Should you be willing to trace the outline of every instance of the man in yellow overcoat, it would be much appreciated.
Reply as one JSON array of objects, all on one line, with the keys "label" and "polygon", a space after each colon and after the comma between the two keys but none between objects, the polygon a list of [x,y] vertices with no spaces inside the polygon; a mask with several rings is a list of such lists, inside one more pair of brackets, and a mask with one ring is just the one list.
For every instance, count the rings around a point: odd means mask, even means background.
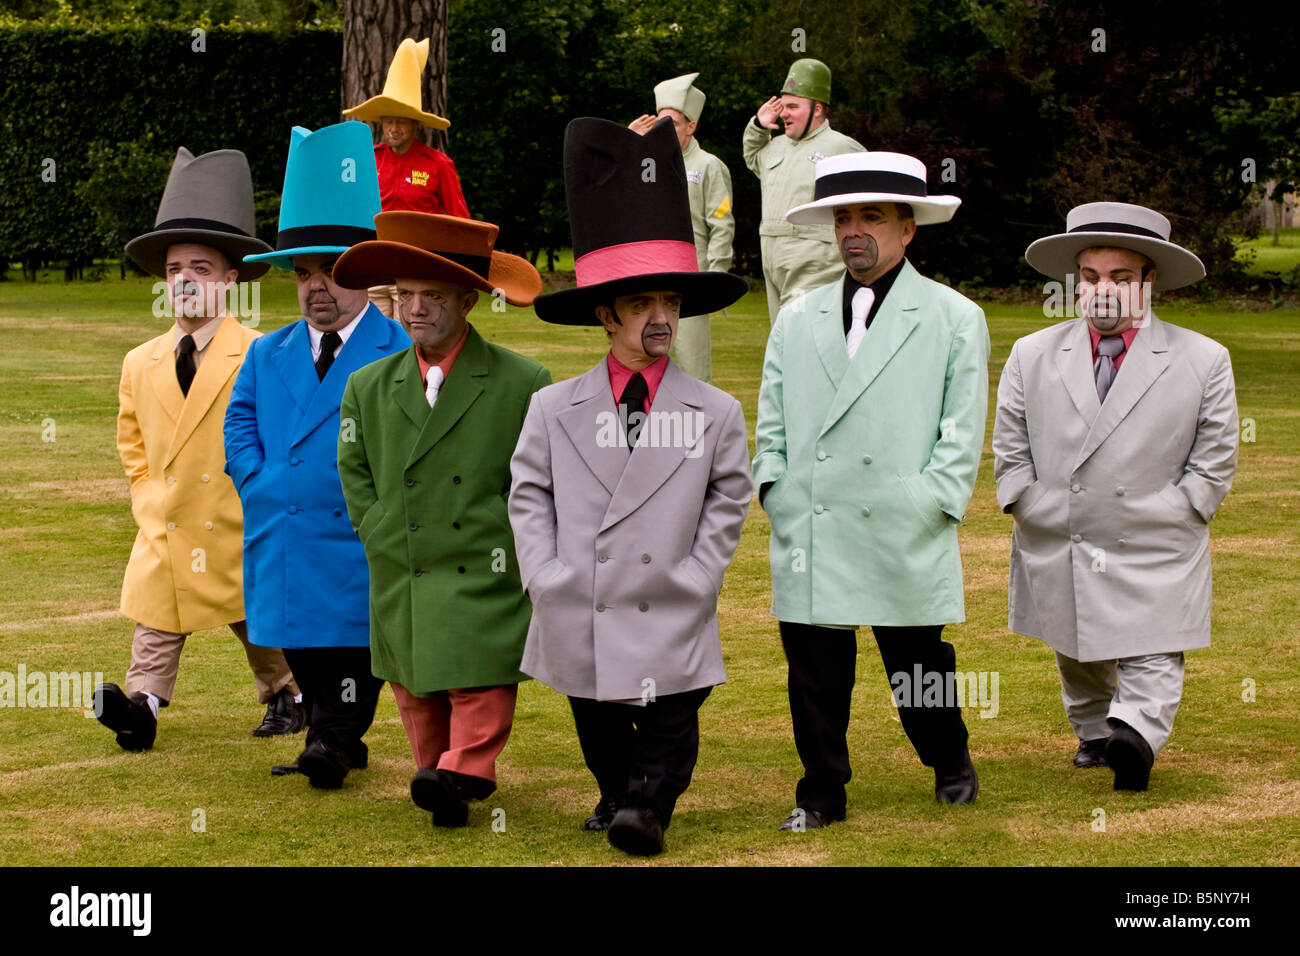
[{"label": "man in yellow overcoat", "polygon": [[136,625],[124,688],[105,683],[95,690],[95,712],[125,750],[150,750],[156,735],[158,709],[171,701],[184,641],[192,631],[229,625],[243,644],[267,713],[255,736],[295,732],[303,726],[301,699],[281,650],[248,644],[242,592],[242,514],[236,490],[225,472],[223,422],[233,383],[255,333],[226,310],[226,298],[239,281],[255,279],[266,271],[267,263],[242,263],[243,255],[272,250],[254,237],[252,181],[246,157],[236,150],[219,150],[196,157],[181,147],[173,164],[153,230],[129,242],[125,252],[145,270],[167,280],[167,298],[158,302],[154,312],[174,316],[173,328],[126,354],[120,386],[117,446],[129,481],[132,511],[139,529],[126,570],[120,608]]}]

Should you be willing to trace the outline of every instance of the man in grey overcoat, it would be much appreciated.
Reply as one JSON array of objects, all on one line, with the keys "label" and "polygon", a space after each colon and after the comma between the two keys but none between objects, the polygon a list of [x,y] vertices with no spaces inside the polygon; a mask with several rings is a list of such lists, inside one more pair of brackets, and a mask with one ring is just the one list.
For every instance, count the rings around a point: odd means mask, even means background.
[{"label": "man in grey overcoat", "polygon": [[998,502],[1014,518],[1009,581],[1010,629],[1045,641],[1055,650],[1066,714],[1078,740],[1076,767],[1110,766],[1116,790],[1146,790],[1153,761],[1169,738],[1182,693],[1185,651],[1210,644],[1211,570],[1208,524],[1231,487],[1237,458],[1238,419],[1229,351],[1206,336],[1163,322],[1151,310],[1151,291],[1180,288],[1205,276],[1197,256],[1169,241],[1170,221],[1155,211],[1131,204],[1100,202],[1075,207],[1067,216],[1067,232],[1038,240],[1025,251],[1029,265],[1057,281],[1077,276],[1078,316],[1016,341],[1000,381],[993,441]]},{"label": "man in grey overcoat", "polygon": [[[610,843],[633,854],[658,854],[677,799],[690,783],[698,752],[698,710],[714,686],[725,681],[717,614],[717,600],[752,497],[744,414],[737,399],[682,372],[668,357],[680,316],[709,314],[737,301],[746,283],[732,274],[697,271],[682,155],[669,120],[661,120],[643,137],[617,124],[589,117],[571,122],[566,132],[564,168],[579,287],[539,297],[534,308],[545,322],[605,326],[611,347],[591,371],[534,394],[512,461],[509,512],[523,585],[533,603],[521,670],[569,697],[584,758],[602,793],[585,830],[607,831]],[[641,178],[644,159],[653,159],[658,173],[650,182]]]}]

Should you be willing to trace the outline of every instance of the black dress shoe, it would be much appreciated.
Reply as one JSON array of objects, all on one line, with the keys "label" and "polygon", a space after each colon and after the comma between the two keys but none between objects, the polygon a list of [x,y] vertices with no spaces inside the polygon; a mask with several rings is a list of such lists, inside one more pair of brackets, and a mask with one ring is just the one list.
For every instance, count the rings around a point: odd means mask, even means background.
[{"label": "black dress shoe", "polygon": [[832,822],[843,821],[847,814],[842,810],[837,813],[803,808],[797,808],[778,827],[779,831],[794,832],[803,832],[807,830],[828,827]]},{"label": "black dress shoe", "polygon": [[1107,764],[1114,772],[1113,790],[1144,791],[1148,789],[1150,771],[1154,761],[1154,757],[1151,747],[1135,729],[1118,719],[1110,717],[1109,721],[1113,728],[1112,734],[1107,741],[1104,755]]},{"label": "black dress shoe", "polygon": [[967,804],[974,801],[978,792],[978,780],[968,750],[964,750],[959,763],[949,767],[935,769],[935,790],[936,800],[942,803],[954,805]]},{"label": "black dress shoe", "polygon": [[653,811],[642,807],[625,807],[617,811],[608,828],[608,839],[612,845],[630,854],[648,856],[660,854],[664,849],[663,826]]},{"label": "black dress shoe", "polygon": [[312,787],[322,789],[339,789],[351,767],[349,756],[343,751],[332,747],[318,740],[308,745],[297,760],[298,772],[308,777]]},{"label": "black dress shoe", "polygon": [[602,795],[591,816],[587,818],[583,826],[584,831],[601,832],[608,830],[621,805],[620,801],[615,798]]},{"label": "black dress shoe", "polygon": [[306,714],[302,704],[295,702],[292,695],[286,688],[282,688],[269,701],[263,721],[252,733],[257,737],[266,737],[296,733],[304,729],[306,722]]},{"label": "black dress shoe", "polygon": [[156,738],[157,720],[148,704],[148,697],[140,691],[126,695],[116,684],[107,683],[97,686],[93,696],[93,707],[99,721],[108,728],[115,731],[117,743],[126,751],[143,751],[151,749]]},{"label": "black dress shoe", "polygon": [[1099,738],[1090,740],[1080,740],[1077,751],[1073,759],[1074,767],[1089,768],[1107,766],[1105,750],[1109,738]]},{"label": "black dress shoe", "polygon": [[283,776],[297,774],[300,772],[297,764],[289,764],[287,765],[273,765],[271,768],[271,774],[274,776]]},{"label": "black dress shoe", "polygon": [[450,773],[431,768],[419,770],[411,783],[410,789],[413,802],[420,808],[431,812],[433,825],[438,827],[453,828],[466,825],[468,817],[468,806],[461,795],[454,776]]}]

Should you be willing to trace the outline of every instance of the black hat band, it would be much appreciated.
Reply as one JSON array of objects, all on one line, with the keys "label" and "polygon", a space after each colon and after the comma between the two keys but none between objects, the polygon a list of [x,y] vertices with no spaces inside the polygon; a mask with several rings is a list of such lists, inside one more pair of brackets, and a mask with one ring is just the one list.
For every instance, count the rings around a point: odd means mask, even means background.
[{"label": "black hat band", "polygon": [[926,199],[928,195],[925,181],[904,173],[885,171],[851,170],[818,177],[815,182],[814,202],[835,196],[859,193],[880,193],[913,196]]},{"label": "black hat band", "polygon": [[1094,222],[1077,226],[1068,230],[1068,233],[1083,232],[1116,232],[1150,237],[1163,241],[1168,241],[1165,237],[1152,230],[1126,223],[1110,222]]}]

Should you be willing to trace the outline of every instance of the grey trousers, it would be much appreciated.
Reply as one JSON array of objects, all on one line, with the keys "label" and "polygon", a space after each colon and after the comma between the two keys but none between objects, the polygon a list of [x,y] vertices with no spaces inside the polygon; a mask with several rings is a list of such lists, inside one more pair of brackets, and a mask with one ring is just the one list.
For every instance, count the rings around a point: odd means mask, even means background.
[{"label": "grey trousers", "polygon": [[1116,718],[1131,726],[1145,739],[1154,754],[1158,754],[1168,741],[1181,698],[1184,676],[1184,656],[1181,651],[1083,663],[1058,653],[1056,659],[1061,681],[1062,698],[1068,720],[1080,741],[1109,737],[1111,731],[1106,719]]}]

